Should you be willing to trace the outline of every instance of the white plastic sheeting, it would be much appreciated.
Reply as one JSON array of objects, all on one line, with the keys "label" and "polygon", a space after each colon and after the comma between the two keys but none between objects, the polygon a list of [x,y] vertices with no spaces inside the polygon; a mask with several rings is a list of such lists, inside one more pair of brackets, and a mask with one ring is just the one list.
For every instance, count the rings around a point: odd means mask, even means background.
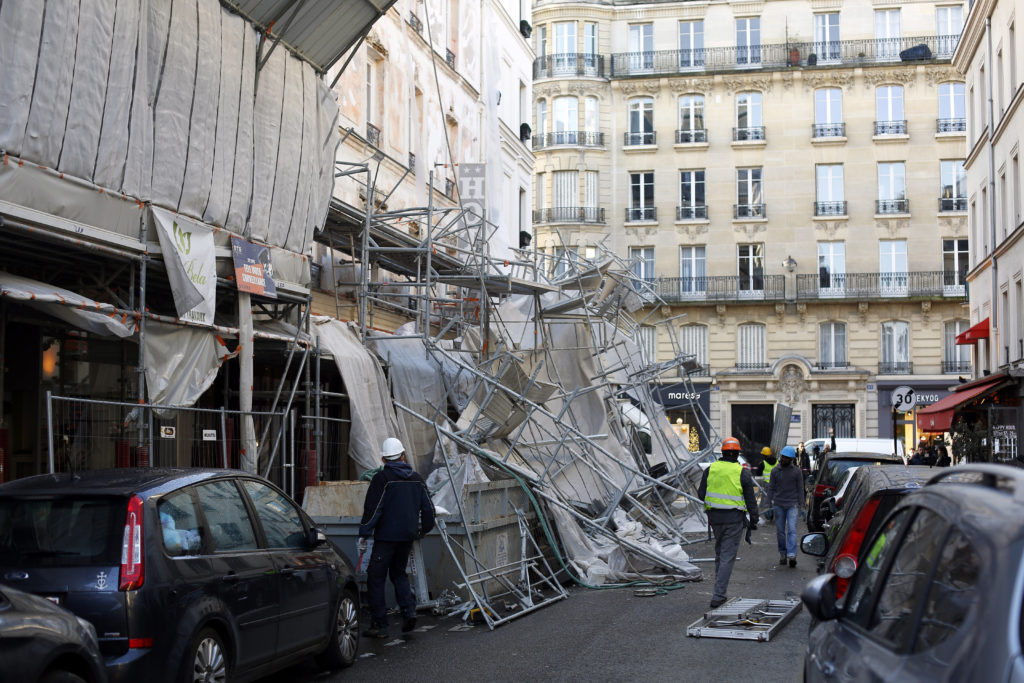
[{"label": "white plastic sheeting", "polygon": [[[275,49],[261,74],[256,73],[257,45],[261,39],[255,28],[213,0],[97,0],[89,3],[6,0],[0,6],[0,150],[99,186],[244,235],[299,253],[307,249],[314,231],[324,224],[333,185],[334,155],[339,139],[337,102],[311,65],[284,49]],[[70,219],[88,212],[72,203],[99,201],[100,193],[31,196],[32,204],[0,183],[0,198]],[[100,214],[90,226],[108,230],[122,228],[120,221],[106,222]]]},{"label": "white plastic sheeting", "polygon": [[135,321],[123,313],[117,311],[109,304],[103,304],[69,290],[26,278],[0,271],[0,297],[24,303],[69,323],[76,328],[104,336],[130,337],[135,333]]},{"label": "white plastic sheeting", "polygon": [[194,328],[166,325],[150,322],[146,327],[143,347],[147,394],[151,403],[164,405],[191,406],[214,381],[224,359],[232,355],[213,331]]}]

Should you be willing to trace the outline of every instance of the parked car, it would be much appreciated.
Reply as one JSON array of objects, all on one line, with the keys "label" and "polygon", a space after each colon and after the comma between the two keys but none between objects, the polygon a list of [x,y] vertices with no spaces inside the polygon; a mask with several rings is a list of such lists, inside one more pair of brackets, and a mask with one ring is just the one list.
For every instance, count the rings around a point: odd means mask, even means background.
[{"label": "parked car", "polygon": [[807,506],[807,524],[809,531],[821,531],[823,527],[823,519],[821,513],[821,504],[828,497],[833,496],[844,472],[853,467],[883,463],[902,463],[901,459],[893,456],[868,452],[849,452],[837,451],[828,453],[818,470],[817,475],[812,488],[808,495]]},{"label": "parked car", "polygon": [[[893,440],[880,438],[835,438],[836,444],[835,452],[854,452],[875,453],[883,455],[893,455]],[[831,446],[831,438],[815,438],[805,442],[805,450],[813,457],[815,446],[823,453],[826,445]],[[898,454],[902,457],[904,453],[904,446],[901,440],[897,440]],[[814,463],[812,468],[816,470],[819,463]]]},{"label": "parked car", "polygon": [[837,484],[837,489],[833,495],[826,498],[822,501],[820,508],[820,515],[822,519],[823,528],[827,533],[830,528],[833,519],[842,508],[846,493],[848,489],[853,476],[860,467],[851,467],[842,474]]},{"label": "parked car", "polygon": [[91,623],[43,598],[0,584],[0,682],[79,683],[101,683],[107,680],[95,630]]},{"label": "parked car", "polygon": [[93,624],[111,681],[193,680],[193,674],[212,680],[255,678],[312,654],[329,669],[349,665],[355,660],[358,643],[358,591],[353,568],[293,501],[267,481],[237,470],[143,469],[93,471],[30,477],[0,486],[0,579],[60,604]]},{"label": "parked car", "polygon": [[[837,573],[836,595],[841,597],[862,558],[865,540],[869,538],[903,496],[918,489],[936,473],[936,469],[924,466],[905,466],[901,463],[890,463],[877,466],[858,467],[849,481],[843,503],[829,523],[824,533],[809,534],[802,539],[800,547],[810,554],[822,557],[818,570]],[[823,543],[816,540],[814,536],[822,536]]]},{"label": "parked car", "polygon": [[940,470],[924,487],[903,497],[866,545],[867,551],[842,600],[835,599],[835,574],[818,575],[803,589],[802,600],[818,623],[811,629],[804,664],[806,681],[902,680],[906,681],[1024,681],[1024,655],[1020,633],[1024,569],[1024,469],[998,465],[971,465]]}]

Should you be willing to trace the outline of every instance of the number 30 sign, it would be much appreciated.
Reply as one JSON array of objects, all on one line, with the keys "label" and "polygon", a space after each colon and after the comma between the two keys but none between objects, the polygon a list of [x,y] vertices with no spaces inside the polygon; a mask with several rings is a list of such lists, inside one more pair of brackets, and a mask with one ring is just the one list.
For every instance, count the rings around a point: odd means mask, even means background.
[{"label": "number 30 sign", "polygon": [[896,388],[892,391],[891,398],[891,403],[893,407],[900,411],[905,412],[912,410],[916,404],[916,395],[915,390],[911,387],[903,385]]}]

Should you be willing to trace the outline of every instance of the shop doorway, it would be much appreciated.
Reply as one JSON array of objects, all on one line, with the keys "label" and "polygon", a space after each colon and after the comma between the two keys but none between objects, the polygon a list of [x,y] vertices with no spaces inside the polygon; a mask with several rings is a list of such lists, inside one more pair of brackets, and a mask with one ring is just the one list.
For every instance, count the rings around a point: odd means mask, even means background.
[{"label": "shop doorway", "polygon": [[829,438],[829,428],[834,428],[836,438],[856,438],[855,421],[855,404],[819,404],[812,407],[812,438]]},{"label": "shop doorway", "polygon": [[760,468],[762,457],[760,453],[762,448],[770,444],[773,425],[774,406],[761,404],[738,404],[732,406],[732,414],[731,435],[738,439],[741,445],[741,453],[753,469]]}]

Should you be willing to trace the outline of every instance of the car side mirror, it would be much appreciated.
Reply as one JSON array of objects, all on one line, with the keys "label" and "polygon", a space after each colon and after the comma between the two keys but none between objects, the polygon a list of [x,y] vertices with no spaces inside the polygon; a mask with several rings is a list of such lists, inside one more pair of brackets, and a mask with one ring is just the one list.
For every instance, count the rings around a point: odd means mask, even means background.
[{"label": "car side mirror", "polygon": [[801,594],[801,599],[811,615],[819,621],[826,621],[836,618],[837,614],[836,603],[836,574],[829,573],[815,577],[806,585]]},{"label": "car side mirror", "polygon": [[828,550],[828,541],[825,534],[816,532],[807,534],[802,537],[800,546],[802,552],[809,555],[821,557],[827,554]]},{"label": "car side mirror", "polygon": [[309,529],[308,536],[308,544],[311,548],[315,548],[326,543],[327,543],[327,537],[320,529],[313,527]]}]

